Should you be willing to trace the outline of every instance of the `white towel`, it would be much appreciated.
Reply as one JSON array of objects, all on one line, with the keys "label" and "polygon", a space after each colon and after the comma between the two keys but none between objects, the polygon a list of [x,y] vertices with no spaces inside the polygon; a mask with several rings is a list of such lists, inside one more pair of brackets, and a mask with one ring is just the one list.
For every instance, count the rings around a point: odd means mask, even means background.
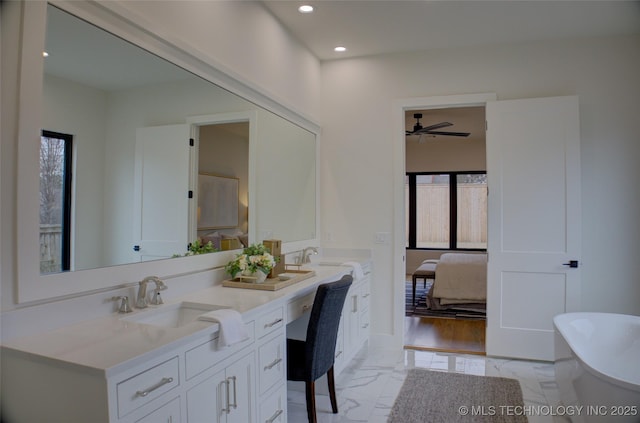
[{"label": "white towel", "polygon": [[351,261],[346,262],[342,263],[342,265],[347,266],[351,266],[353,269],[353,278],[355,279],[359,279],[364,277],[364,273],[361,264],[357,262]]},{"label": "white towel", "polygon": [[220,323],[219,324],[219,335],[217,344],[218,348],[225,348],[237,343],[241,342],[249,338],[242,316],[239,312],[230,308],[220,309],[203,314],[197,318],[200,320]]}]

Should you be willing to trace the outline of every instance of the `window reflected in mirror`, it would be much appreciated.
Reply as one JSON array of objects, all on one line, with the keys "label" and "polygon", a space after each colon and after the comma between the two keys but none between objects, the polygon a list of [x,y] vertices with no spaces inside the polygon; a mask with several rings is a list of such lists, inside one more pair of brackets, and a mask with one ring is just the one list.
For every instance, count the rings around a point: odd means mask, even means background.
[{"label": "window reflected in mirror", "polygon": [[46,131],[42,131],[40,150],[40,197],[40,228],[39,232],[40,270],[42,274],[54,273],[70,269],[71,234],[72,172],[72,135]]}]

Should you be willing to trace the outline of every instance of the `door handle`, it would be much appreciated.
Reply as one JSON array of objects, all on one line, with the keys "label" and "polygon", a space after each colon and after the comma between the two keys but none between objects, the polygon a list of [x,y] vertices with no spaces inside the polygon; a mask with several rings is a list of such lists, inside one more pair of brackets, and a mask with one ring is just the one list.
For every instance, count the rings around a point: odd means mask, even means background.
[{"label": "door handle", "polygon": [[577,260],[570,260],[569,262],[565,263],[562,264],[565,266],[567,266],[571,268],[578,268],[579,263],[578,262]]}]

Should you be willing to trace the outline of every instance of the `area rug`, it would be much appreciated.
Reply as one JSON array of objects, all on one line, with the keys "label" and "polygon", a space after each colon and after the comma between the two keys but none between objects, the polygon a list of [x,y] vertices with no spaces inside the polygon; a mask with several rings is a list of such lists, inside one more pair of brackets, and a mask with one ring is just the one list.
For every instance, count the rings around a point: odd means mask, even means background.
[{"label": "area rug", "polygon": [[464,374],[433,371],[422,369],[410,369],[389,415],[388,423],[448,423],[463,422],[514,423],[527,422],[527,417],[521,414],[524,406],[521,389],[518,381],[514,379],[468,375]]},{"label": "area rug", "polygon": [[412,304],[412,283],[409,279],[405,286],[405,316],[423,316],[428,317],[451,318],[479,320],[486,320],[486,313],[469,310],[459,310],[455,309],[447,310],[433,310],[428,308],[426,302],[426,296],[433,282],[428,280],[425,287],[422,281],[418,281],[416,288],[416,304]]}]

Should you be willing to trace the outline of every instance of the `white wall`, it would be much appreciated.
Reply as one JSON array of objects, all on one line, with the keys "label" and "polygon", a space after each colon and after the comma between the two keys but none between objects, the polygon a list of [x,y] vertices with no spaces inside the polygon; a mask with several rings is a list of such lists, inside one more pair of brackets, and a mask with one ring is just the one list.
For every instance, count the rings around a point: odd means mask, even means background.
[{"label": "white wall", "polygon": [[322,117],[323,135],[321,172],[322,222],[325,245],[373,248],[375,268],[373,284],[372,307],[377,311],[372,317],[373,333],[393,334],[392,285],[392,244],[373,244],[375,232],[392,232],[394,212],[402,213],[402,205],[393,204],[392,175],[404,169],[393,169],[392,101],[403,98],[487,92],[495,92],[499,99],[575,95],[580,97],[583,221],[583,278],[582,299],[583,309],[636,314],[640,314],[640,261],[636,258],[640,247],[640,191],[637,187],[640,171],[637,161],[640,157],[638,106],[640,99],[640,85],[637,77],[640,73],[640,37],[635,36],[432,51],[428,53],[397,54],[327,62],[322,65]]},{"label": "white wall", "polygon": [[122,6],[129,10],[132,18],[141,21],[156,33],[169,35],[185,41],[189,47],[198,50],[205,61],[215,64],[222,70],[228,70],[283,104],[313,119],[319,116],[320,74],[319,62],[298,41],[294,40],[272,15],[258,1],[190,1],[187,8],[184,2],[122,1]]}]

